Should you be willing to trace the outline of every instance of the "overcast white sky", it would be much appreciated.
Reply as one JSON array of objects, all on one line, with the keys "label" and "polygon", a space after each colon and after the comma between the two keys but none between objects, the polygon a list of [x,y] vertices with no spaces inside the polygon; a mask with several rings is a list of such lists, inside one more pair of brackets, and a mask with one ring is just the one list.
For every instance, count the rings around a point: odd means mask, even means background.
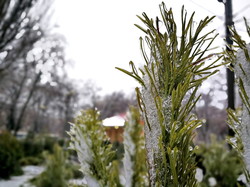
[{"label": "overcast white sky", "polygon": [[[151,17],[155,18],[159,13],[159,4],[163,1],[157,0],[94,0],[56,0],[55,13],[60,32],[65,36],[68,43],[68,55],[75,63],[74,67],[69,70],[70,76],[77,79],[87,80],[90,79],[94,81],[96,85],[102,88],[103,93],[109,93],[122,90],[127,93],[132,92],[137,84],[134,80],[115,69],[116,66],[129,69],[128,63],[132,60],[137,66],[144,63],[140,52],[139,43],[139,37],[144,34],[138,30],[133,23],[141,23],[135,15],[141,15],[142,12],[146,12]],[[216,28],[221,34],[221,45],[223,42],[222,38],[224,34],[224,5],[216,0],[166,0],[165,3],[168,7],[173,7],[176,17],[180,15],[181,6],[184,5],[190,15],[194,10],[196,13],[196,21],[208,15],[216,15],[220,18],[216,18],[210,29]],[[250,10],[249,6],[244,12],[242,9],[250,4],[249,0],[233,0],[233,8],[234,13],[238,13],[236,19],[246,16]]]}]

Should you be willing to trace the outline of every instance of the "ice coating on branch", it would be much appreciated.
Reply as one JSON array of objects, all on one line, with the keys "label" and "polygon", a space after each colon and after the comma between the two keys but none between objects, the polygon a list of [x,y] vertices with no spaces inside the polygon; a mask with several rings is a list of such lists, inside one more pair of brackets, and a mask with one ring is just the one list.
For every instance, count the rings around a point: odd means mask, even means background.
[{"label": "ice coating on branch", "polygon": [[91,171],[90,170],[90,163],[94,162],[93,161],[93,153],[91,150],[91,140],[86,136],[82,133],[82,131],[86,131],[86,126],[84,125],[79,125],[71,124],[71,126],[69,134],[70,135],[72,140],[74,140],[75,141],[71,141],[70,148],[76,150],[79,162],[80,162],[81,169],[80,170],[82,171],[89,186],[98,187],[100,186],[95,178],[90,175]]},{"label": "ice coating on branch", "polygon": [[145,158],[145,146],[143,132],[143,125],[141,124],[141,120],[140,113],[138,109],[133,107],[130,107],[129,111],[126,116],[126,119],[124,133],[124,146],[125,152],[123,162],[124,166],[126,183],[125,185],[126,187],[141,186],[148,186],[147,173],[145,166],[146,162]]},{"label": "ice coating on branch", "polygon": [[88,175],[86,176],[85,177],[85,178],[87,182],[88,186],[95,187],[100,187],[100,186],[96,179]]},{"label": "ice coating on branch", "polygon": [[132,116],[129,112],[127,115],[128,121],[128,123],[126,123],[124,134],[124,145],[125,151],[124,158],[123,162],[124,162],[125,175],[126,181],[126,187],[131,187],[134,173],[134,160],[131,158],[135,157],[135,150],[136,146],[134,141],[132,139],[131,134],[133,131],[134,130],[133,125],[133,123],[134,125]]},{"label": "ice coating on branch", "polygon": [[163,101],[163,105],[162,103],[164,114],[163,112],[164,116],[164,120],[165,130],[169,132],[170,131],[170,127],[169,123],[170,124],[171,108],[171,101],[170,96],[168,99],[164,99]]},{"label": "ice coating on branch", "polygon": [[[142,88],[142,98],[145,105],[145,111],[143,115],[146,123],[144,127],[145,133],[145,142],[147,153],[147,158],[149,169],[149,178],[150,176],[151,185],[153,186],[155,185],[151,183],[156,180],[156,172],[154,160],[154,155],[160,154],[159,153],[159,146],[158,148],[159,142],[159,136],[161,135],[161,131],[158,120],[157,115],[157,110],[154,102],[153,97],[150,91],[150,87],[146,87],[148,88]],[[150,125],[151,131],[149,128]],[[145,119],[147,118],[148,120]]]},{"label": "ice coating on branch", "polygon": [[[239,134],[243,144],[244,148],[244,153],[243,153],[246,165],[247,170],[250,172],[250,113],[245,103],[243,101],[243,109],[242,113],[241,124],[239,127]],[[250,61],[247,61],[246,57],[243,50],[242,49],[238,51],[236,60],[235,69],[235,73],[238,79],[241,79],[243,83],[248,98],[246,98],[249,102],[250,94]],[[250,44],[248,44],[247,47],[248,53],[250,53]]]},{"label": "ice coating on branch", "polygon": [[[145,85],[146,86],[141,89],[142,93],[142,98],[144,105],[145,106],[143,115],[146,123],[144,127],[145,133],[145,141],[147,153],[147,160],[149,167],[149,175],[151,183],[151,186],[155,186],[154,182],[156,181],[156,176],[157,172],[156,171],[157,165],[156,160],[160,161],[161,157],[159,145],[159,138],[160,138],[162,134],[162,130],[159,122],[158,113],[156,105],[156,101],[155,98],[160,96],[157,95],[152,87],[151,83],[147,74],[145,74],[143,78]],[[168,124],[168,121],[169,117],[166,115],[171,114],[167,112],[171,106],[170,98],[162,101],[164,103],[161,103],[163,108],[164,114],[164,124]],[[166,125],[165,129],[170,129]]]}]

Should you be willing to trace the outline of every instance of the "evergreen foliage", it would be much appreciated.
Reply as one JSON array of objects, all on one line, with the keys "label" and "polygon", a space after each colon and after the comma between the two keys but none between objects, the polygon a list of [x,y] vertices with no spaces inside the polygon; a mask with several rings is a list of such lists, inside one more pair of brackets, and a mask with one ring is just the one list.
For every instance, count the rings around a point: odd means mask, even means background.
[{"label": "evergreen foliage", "polygon": [[105,131],[104,126],[101,125],[101,121],[99,119],[99,113],[95,110],[85,110],[87,111],[82,111],[81,115],[78,116],[73,124],[71,124],[71,128],[69,134],[71,138],[71,148],[76,150],[81,166],[81,170],[83,173],[88,185],[91,186],[112,186],[117,187],[121,186],[119,178],[118,165],[117,161],[113,161],[115,154],[112,150],[111,144],[107,144],[108,140]]},{"label": "evergreen foliage", "polygon": [[[228,140],[231,144],[241,155],[245,163],[245,174],[248,180],[248,186],[250,186],[250,123],[249,125],[250,117],[250,99],[249,101],[250,93],[250,76],[249,78],[250,70],[250,44],[247,44],[241,37],[238,33],[235,28],[231,28],[232,38],[235,44],[231,50],[226,52],[226,59],[234,65],[234,69],[237,79],[236,81],[238,85],[239,89],[239,94],[241,98],[243,105],[242,110],[238,109],[238,111],[228,110],[229,118],[228,122],[229,126],[233,129],[235,133],[235,137]],[[245,24],[248,35],[250,38],[250,27],[247,23],[247,21],[245,18]]]},{"label": "evergreen foliage", "polygon": [[23,155],[23,151],[21,145],[15,137],[8,132],[2,132],[0,135],[0,178],[7,179],[11,176],[14,175],[19,175],[23,173],[20,166],[19,161],[19,160]]},{"label": "evergreen foliage", "polygon": [[[194,13],[188,18],[183,6],[181,13],[181,28],[177,31],[177,25],[174,19],[172,9],[168,10],[163,2],[160,7],[162,22],[157,16],[156,20],[150,19],[145,13],[139,18],[144,24],[146,28],[136,25],[146,35],[144,39],[140,37],[141,50],[146,64],[141,68],[136,69],[134,63],[130,62],[132,72],[120,68],[116,68],[136,79],[141,84],[142,88],[136,88],[137,96],[139,105],[144,117],[145,123],[145,135],[150,182],[150,186],[196,186],[195,173],[196,169],[192,144],[193,132],[202,122],[190,113],[200,97],[196,97],[197,90],[204,80],[215,73],[214,68],[218,67],[217,63],[221,57],[216,58],[213,62],[207,65],[204,61],[213,56],[213,54],[207,55],[211,45],[215,39],[214,30],[203,34],[204,28],[210,23],[213,18],[207,17],[199,22],[195,28],[194,23]],[[160,31],[164,28],[158,28],[161,21],[165,27],[163,33]],[[145,42],[150,52],[150,59],[148,56],[145,47]]]},{"label": "evergreen foliage", "polygon": [[242,173],[243,175],[243,164],[242,160],[239,155],[235,150],[230,150],[227,146],[224,141],[218,142],[220,141],[217,141],[215,136],[211,136],[211,143],[209,144],[203,144],[199,145],[199,149],[195,150],[196,154],[203,158],[202,161],[202,165],[204,166],[204,170],[205,174],[203,178],[203,179],[199,185],[201,187],[209,187],[210,185],[209,181],[212,177],[216,182],[216,186],[221,186],[232,187],[239,186],[239,184],[237,180]]},{"label": "evergreen foliage", "polygon": [[[130,62],[131,72],[118,67],[117,69],[130,76],[141,84],[141,88],[136,88],[137,101],[145,122],[143,134],[139,110],[131,108],[127,115],[127,119],[125,123],[124,146],[125,153],[123,162],[125,173],[126,184],[122,184],[119,158],[110,144],[99,114],[97,110],[83,110],[72,125],[69,133],[71,140],[70,148],[76,151],[80,164],[80,170],[84,176],[80,175],[75,167],[75,176],[84,177],[89,187],[120,187],[124,185],[130,187],[152,186],[161,187],[167,186],[174,187],[204,187],[211,186],[209,179],[215,179],[217,186],[225,186],[229,187],[240,186],[237,180],[240,174],[244,173],[248,182],[247,186],[250,186],[250,59],[250,44],[243,40],[234,27],[230,28],[235,46],[228,46],[229,50],[225,51],[224,62],[233,64],[239,88],[239,93],[244,106],[236,111],[228,110],[228,123],[235,133],[235,137],[228,139],[234,150],[227,149],[224,144],[213,139],[210,145],[202,145],[195,147],[193,143],[194,131],[203,123],[191,112],[200,97],[196,95],[198,89],[205,79],[216,73],[222,56],[218,54],[208,53],[212,50],[211,46],[216,37],[213,30],[205,32],[207,26],[214,18],[206,17],[195,25],[193,12],[189,17],[183,6],[181,13],[181,25],[178,29],[172,9],[167,9],[163,2],[160,6],[160,18],[152,19],[145,13],[138,17],[144,26],[136,25],[146,36],[140,38],[140,45],[145,64],[142,68],[136,68],[133,62]],[[65,187],[69,185],[67,180],[72,177],[74,166],[70,167],[67,161],[67,155],[52,137],[43,137],[39,139],[28,138],[20,144],[10,133],[2,132],[0,136],[0,178],[8,179],[11,175],[21,173],[20,158],[24,155],[28,157],[21,160],[22,164],[35,163],[39,164],[41,160],[31,156],[39,156],[44,149],[54,154],[45,153],[46,159],[46,170],[31,181],[36,187]],[[205,174],[200,184],[195,178],[196,164],[195,155],[202,156]],[[26,0],[25,6],[20,8],[13,6],[13,10],[19,10],[12,17],[21,24],[25,17],[19,18],[22,12],[29,12],[33,1]],[[0,52],[13,40],[20,29],[18,23],[5,42],[0,43]],[[2,13],[6,14],[11,1],[8,0],[6,5],[0,3],[1,8],[6,7]],[[20,119],[15,128],[10,125],[10,129],[18,130],[24,115],[20,115]],[[33,89],[24,107],[20,114],[24,113],[34,91]],[[250,27],[245,19],[247,33],[250,38]],[[5,36],[8,30],[4,30],[0,36]],[[208,63],[204,62],[213,57],[217,57]],[[10,25],[8,20],[3,26]],[[39,81],[40,73],[36,80]],[[0,69],[6,69],[9,65]],[[13,102],[15,107],[17,102]]]},{"label": "evergreen foliage", "polygon": [[44,151],[48,151],[49,153],[53,153],[55,143],[56,144],[60,144],[58,145],[63,146],[64,141],[60,141],[58,138],[49,136],[50,135],[42,134],[37,135],[33,134],[28,134],[28,136],[24,139],[19,142],[23,145],[22,146],[24,151],[24,156],[28,157],[30,156],[37,157],[41,157],[42,152]]},{"label": "evergreen foliage", "polygon": [[125,153],[123,161],[124,165],[126,183],[126,187],[135,187],[148,186],[147,176],[146,161],[146,155],[144,141],[143,130],[143,126],[141,123],[141,118],[138,109],[134,108],[135,107],[130,107],[130,109],[127,115],[127,119],[125,123],[124,140]]},{"label": "evergreen foliage", "polygon": [[45,154],[46,160],[46,167],[45,171],[40,174],[40,175],[30,181],[37,187],[66,187],[68,186],[67,181],[71,178],[72,174],[70,170],[68,169],[67,168],[67,164],[66,160],[67,156],[63,150],[59,145],[55,144],[53,150],[53,154]]}]

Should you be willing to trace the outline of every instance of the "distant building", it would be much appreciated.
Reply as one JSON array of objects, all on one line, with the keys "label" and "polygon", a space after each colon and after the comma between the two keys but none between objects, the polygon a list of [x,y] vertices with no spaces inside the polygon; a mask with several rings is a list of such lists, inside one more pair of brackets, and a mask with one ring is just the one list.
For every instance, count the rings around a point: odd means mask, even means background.
[{"label": "distant building", "polygon": [[107,118],[103,120],[103,126],[107,127],[106,128],[106,132],[109,137],[111,142],[123,142],[123,138],[124,126],[126,114],[125,113],[121,113],[123,114],[120,114]]}]

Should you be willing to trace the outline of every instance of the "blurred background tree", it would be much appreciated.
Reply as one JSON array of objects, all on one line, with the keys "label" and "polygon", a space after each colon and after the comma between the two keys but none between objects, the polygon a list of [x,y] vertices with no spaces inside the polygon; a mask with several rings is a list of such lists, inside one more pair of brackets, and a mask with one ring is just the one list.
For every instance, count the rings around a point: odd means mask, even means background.
[{"label": "blurred background tree", "polygon": [[101,114],[101,119],[105,119],[106,118],[111,117],[117,114],[124,113],[128,110],[129,106],[136,105],[136,100],[135,95],[128,96],[126,95],[122,92],[113,92],[113,93],[105,95],[98,100],[96,101],[95,106],[100,112]]},{"label": "blurred background tree", "polygon": [[[66,42],[64,37],[54,32],[55,25],[48,21],[53,13],[52,8],[53,0],[49,1],[39,0],[28,0],[20,1],[16,0],[15,2],[9,1],[3,1],[0,5],[0,14],[2,18],[0,24],[0,104],[0,116],[1,122],[0,126],[16,134],[19,130],[23,128],[27,131],[40,132],[54,123],[63,123],[61,126],[66,124],[66,121],[70,121],[73,117],[74,109],[73,103],[76,103],[77,93],[71,80],[67,76],[65,68],[70,62],[66,57],[65,52]],[[46,127],[41,128],[44,123]]]},{"label": "blurred background tree", "polygon": [[204,125],[197,129],[197,140],[200,141],[210,142],[210,134],[215,134],[220,140],[224,139],[228,132],[228,127],[226,122],[227,116],[226,108],[227,106],[227,90],[225,73],[221,71],[219,73],[205,81],[204,80],[204,85],[210,88],[201,87],[200,92],[202,96],[200,100],[195,108],[194,112],[198,117],[198,118],[203,120]]}]

